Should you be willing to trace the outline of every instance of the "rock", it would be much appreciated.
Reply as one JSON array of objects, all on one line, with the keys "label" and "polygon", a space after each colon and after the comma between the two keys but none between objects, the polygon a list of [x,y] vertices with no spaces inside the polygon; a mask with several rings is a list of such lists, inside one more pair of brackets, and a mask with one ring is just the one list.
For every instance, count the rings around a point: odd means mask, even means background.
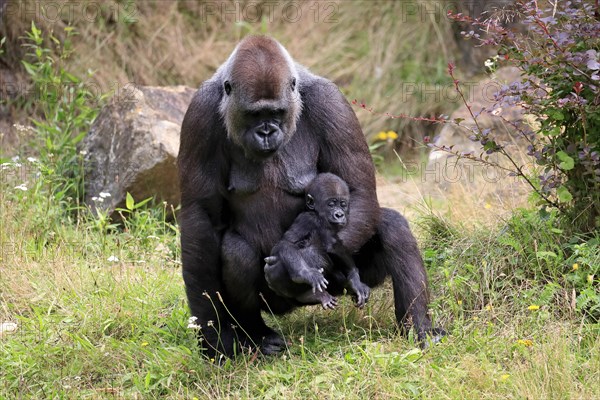
[{"label": "rock", "polygon": [[[425,174],[437,183],[445,187],[450,183],[454,183],[465,180],[472,182],[478,174],[485,174],[487,181],[498,179],[492,167],[485,167],[483,171],[479,170],[482,166],[475,161],[463,159],[457,164],[457,157],[453,157],[447,152],[435,149],[430,152]],[[433,142],[437,146],[453,146],[453,151],[465,153],[472,152],[475,156],[483,152],[480,142],[468,139],[473,133],[465,127],[474,127],[475,125],[469,109],[463,104],[450,116],[450,120],[462,119],[461,127],[451,124],[445,124]],[[503,67],[498,70],[493,78],[483,80],[473,85],[467,85],[461,86],[473,113],[476,115],[484,108],[494,105],[494,94],[504,85],[521,80],[520,70],[514,67]],[[521,139],[508,124],[499,117],[485,112],[476,116],[480,129],[491,128],[490,138],[494,138],[498,143],[516,145],[521,144]],[[522,118],[523,110],[518,106],[504,107],[501,111],[502,117],[509,121],[515,121]],[[492,155],[489,160],[502,162],[496,155]]]},{"label": "rock", "polygon": [[138,87],[125,99],[120,99],[104,107],[98,115],[89,132],[82,142],[81,150],[85,153],[86,173],[86,188],[85,201],[93,210],[100,209],[113,214],[115,208],[124,206],[128,191],[137,203],[153,195],[157,201],[163,201],[176,206],[179,202],[179,188],[176,161],[179,147],[180,127],[186,111],[196,90],[188,87],[178,86],[176,87]]}]

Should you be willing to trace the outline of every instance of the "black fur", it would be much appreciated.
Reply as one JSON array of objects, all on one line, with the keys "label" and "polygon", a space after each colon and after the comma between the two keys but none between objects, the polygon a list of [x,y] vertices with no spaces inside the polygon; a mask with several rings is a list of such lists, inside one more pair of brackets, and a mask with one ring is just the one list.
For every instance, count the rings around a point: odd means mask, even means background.
[{"label": "black fur", "polygon": [[[306,194],[308,210],[299,215],[280,241],[274,247],[270,257],[265,258],[265,277],[270,288],[278,295],[294,299],[303,304],[320,304],[326,309],[334,309],[337,305],[337,299],[326,291],[328,283],[327,277],[342,281],[355,297],[358,307],[363,307],[371,293],[369,287],[360,281],[359,272],[351,255],[338,237],[338,233],[347,223],[350,218],[350,198],[348,186],[342,179],[332,173],[322,173],[310,184]],[[335,268],[331,257],[335,260]]]},{"label": "black fur", "polygon": [[[276,295],[266,284],[263,269],[263,260],[282,237],[304,207],[303,195],[307,185],[321,172],[332,172],[348,183],[352,200],[352,219],[338,235],[346,248],[354,256],[361,280],[371,287],[381,284],[387,275],[392,277],[397,321],[401,325],[411,320],[420,338],[433,329],[427,313],[427,279],[417,244],[404,218],[398,212],[379,208],[375,188],[375,173],[368,147],[357,119],[351,107],[333,83],[292,62],[284,49],[272,39],[265,37],[248,37],[238,46],[230,58],[195,94],[182,124],[179,158],[181,197],[180,223],[184,282],[192,315],[198,318],[207,353],[233,355],[239,346],[256,345],[266,354],[281,351],[286,343],[261,319],[261,308],[280,314],[289,311],[298,303]],[[335,284],[330,281],[329,290],[334,295]]]}]

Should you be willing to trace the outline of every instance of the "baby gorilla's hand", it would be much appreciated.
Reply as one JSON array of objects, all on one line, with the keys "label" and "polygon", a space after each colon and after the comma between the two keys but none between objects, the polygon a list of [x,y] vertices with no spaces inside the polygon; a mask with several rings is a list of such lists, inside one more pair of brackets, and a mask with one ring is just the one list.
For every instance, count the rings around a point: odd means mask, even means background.
[{"label": "baby gorilla's hand", "polygon": [[313,293],[320,292],[325,292],[327,288],[328,283],[329,283],[323,274],[323,268],[318,270],[313,270],[315,271],[308,276],[309,283],[312,287]]},{"label": "baby gorilla's hand", "polygon": [[337,306],[337,298],[332,296],[327,292],[323,292],[323,294],[321,297],[321,302],[323,309],[335,309]]}]

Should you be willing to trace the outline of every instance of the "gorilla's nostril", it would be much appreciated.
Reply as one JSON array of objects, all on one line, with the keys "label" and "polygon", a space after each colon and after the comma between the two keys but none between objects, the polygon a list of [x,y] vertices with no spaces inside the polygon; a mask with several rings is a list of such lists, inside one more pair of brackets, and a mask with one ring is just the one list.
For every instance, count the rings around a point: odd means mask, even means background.
[{"label": "gorilla's nostril", "polygon": [[269,122],[264,122],[264,124],[256,128],[255,134],[261,137],[269,137],[278,132],[279,128],[277,125]]}]

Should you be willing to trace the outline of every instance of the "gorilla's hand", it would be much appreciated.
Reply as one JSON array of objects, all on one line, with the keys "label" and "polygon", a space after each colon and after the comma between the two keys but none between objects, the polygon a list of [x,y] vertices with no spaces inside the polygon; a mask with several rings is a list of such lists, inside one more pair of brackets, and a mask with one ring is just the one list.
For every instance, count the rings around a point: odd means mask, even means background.
[{"label": "gorilla's hand", "polygon": [[355,293],[356,306],[359,308],[365,307],[364,306],[368,300],[370,295],[370,288],[365,284],[361,282],[358,282],[353,285],[352,289]]},{"label": "gorilla's hand", "polygon": [[338,304],[337,298],[331,295],[327,292],[323,292],[322,296],[321,297],[321,302],[323,309],[330,309],[332,310],[336,308]]},{"label": "gorilla's hand", "polygon": [[328,281],[323,274],[323,270],[322,268],[318,270],[315,269],[307,271],[306,277],[308,282],[312,287],[313,293],[320,292],[325,292],[327,288]]}]

